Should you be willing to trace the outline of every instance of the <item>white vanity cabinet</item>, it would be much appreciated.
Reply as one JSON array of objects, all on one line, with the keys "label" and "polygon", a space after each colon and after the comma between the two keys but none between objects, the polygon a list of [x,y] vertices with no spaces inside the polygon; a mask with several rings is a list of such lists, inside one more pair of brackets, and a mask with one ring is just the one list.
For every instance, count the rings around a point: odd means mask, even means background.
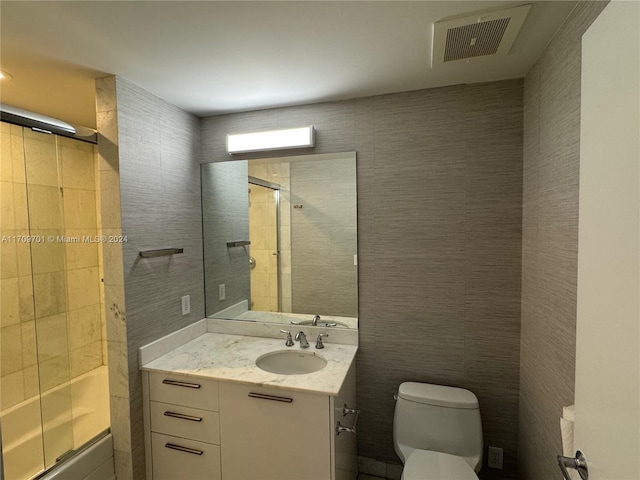
[{"label": "white vanity cabinet", "polygon": [[147,462],[152,462],[147,467],[148,474],[152,475],[153,480],[176,480],[180,479],[199,480],[213,480],[221,478],[221,474],[218,396],[218,382],[204,379],[196,379],[184,376],[150,372],[147,377],[145,408],[145,426],[147,430],[147,446],[151,451],[147,453]]},{"label": "white vanity cabinet", "polygon": [[356,433],[346,432],[336,435],[337,422],[346,427],[352,427],[357,414],[342,415],[344,405],[355,408],[355,370],[352,366],[337,397],[319,394],[278,389],[235,383],[220,383],[220,432],[222,448],[222,476],[224,480],[355,480],[357,474]]}]

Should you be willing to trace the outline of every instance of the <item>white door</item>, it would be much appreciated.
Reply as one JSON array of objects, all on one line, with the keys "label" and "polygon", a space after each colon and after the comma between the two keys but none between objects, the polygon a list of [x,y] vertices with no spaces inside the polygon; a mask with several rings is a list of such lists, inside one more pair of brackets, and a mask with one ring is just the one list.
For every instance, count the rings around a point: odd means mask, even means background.
[{"label": "white door", "polygon": [[640,220],[639,186],[640,182],[640,73],[640,10],[638,1],[612,1],[582,37],[582,89],[577,324],[575,448],[581,450],[587,458],[590,480],[640,480],[640,281]]}]

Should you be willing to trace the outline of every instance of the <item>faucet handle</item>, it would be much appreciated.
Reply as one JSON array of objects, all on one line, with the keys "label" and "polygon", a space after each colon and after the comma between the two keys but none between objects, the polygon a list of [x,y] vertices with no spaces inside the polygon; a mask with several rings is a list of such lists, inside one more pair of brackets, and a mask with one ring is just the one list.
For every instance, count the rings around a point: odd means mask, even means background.
[{"label": "faucet handle", "polygon": [[322,341],[322,337],[326,337],[330,336],[326,333],[320,333],[317,338],[315,349],[323,349],[324,347],[324,345]]},{"label": "faucet handle", "polygon": [[292,339],[290,331],[285,330],[281,329],[280,331],[281,333],[285,333],[287,335],[285,345],[288,347],[295,345]]}]

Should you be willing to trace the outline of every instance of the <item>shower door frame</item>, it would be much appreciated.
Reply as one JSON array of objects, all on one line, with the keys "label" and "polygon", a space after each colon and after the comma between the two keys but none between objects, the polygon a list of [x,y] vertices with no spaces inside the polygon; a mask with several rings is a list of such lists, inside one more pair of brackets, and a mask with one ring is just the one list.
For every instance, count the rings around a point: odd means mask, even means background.
[{"label": "shower door frame", "polygon": [[278,308],[278,312],[282,312],[282,278],[281,271],[282,273],[281,256],[281,224],[280,201],[280,192],[282,187],[278,184],[249,175],[248,178],[248,183],[270,189],[274,191],[275,195],[276,221],[276,246],[277,266]]}]

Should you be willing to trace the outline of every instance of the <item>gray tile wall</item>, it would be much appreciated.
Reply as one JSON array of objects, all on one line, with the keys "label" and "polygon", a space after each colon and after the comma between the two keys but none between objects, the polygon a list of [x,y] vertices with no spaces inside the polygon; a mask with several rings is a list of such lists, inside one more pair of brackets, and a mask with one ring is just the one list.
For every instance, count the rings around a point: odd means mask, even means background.
[{"label": "gray tile wall", "polygon": [[559,422],[563,406],[574,402],[578,219],[581,49],[581,36],[605,6],[607,2],[580,2],[525,79],[524,88],[524,147],[521,352],[519,461],[520,479],[558,478],[558,469],[555,458],[562,450]]},{"label": "gray tile wall", "polygon": [[292,311],[298,313],[346,316],[357,317],[357,267],[354,263],[354,255],[357,251],[356,169],[354,161],[341,159],[312,162],[292,162],[290,168],[291,205],[303,205],[301,209],[291,208],[291,267]]},{"label": "gray tile wall", "polygon": [[[128,353],[133,477],[139,479],[145,478],[141,376],[138,363],[139,347],[204,317],[204,298],[202,254],[200,183],[200,140],[199,119],[163,101],[118,76],[116,80],[120,179],[122,214],[122,230],[129,240],[123,245],[125,301],[127,316],[126,329]],[[138,251],[165,247],[184,248],[184,254],[147,259],[138,257]],[[181,316],[181,300],[182,295],[191,295],[191,314]]]},{"label": "gray tile wall", "polygon": [[225,134],[314,124],[318,132],[315,149],[255,154],[251,157],[357,151],[360,350],[357,359],[358,406],[362,411],[358,435],[358,455],[398,463],[392,444],[393,395],[402,381],[418,381],[465,387],[475,392],[480,400],[486,444],[505,448],[505,470],[483,470],[481,478],[515,479],[517,457],[519,380],[522,174],[522,80],[464,85],[338,102],[284,108],[206,118],[202,120],[203,157],[207,162],[230,159],[225,150]]}]

